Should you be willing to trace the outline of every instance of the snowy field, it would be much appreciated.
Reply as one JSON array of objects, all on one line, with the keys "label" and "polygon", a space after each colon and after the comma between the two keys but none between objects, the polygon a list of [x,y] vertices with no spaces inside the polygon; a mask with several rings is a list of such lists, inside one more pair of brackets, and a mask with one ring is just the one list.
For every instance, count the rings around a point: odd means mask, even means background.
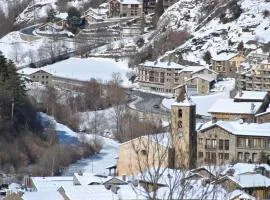
[{"label": "snowy field", "polygon": [[[231,80],[221,81],[217,83],[215,89],[215,93],[209,95],[201,96],[191,96],[192,101],[196,104],[196,114],[206,116],[210,116],[210,114],[208,112],[209,108],[219,99],[229,99],[230,97],[229,93],[234,87],[235,82],[232,78]],[[171,105],[175,102],[175,99],[172,99],[164,98],[162,102],[162,104],[165,108],[170,109],[171,109]]]},{"label": "snowy field", "polygon": [[[42,70],[49,72],[55,76],[84,81],[88,81],[92,78],[98,79],[104,81],[108,81],[112,79],[112,73],[120,73],[123,80],[123,84],[122,85],[127,87],[131,84],[126,77],[126,73],[131,70],[128,67],[126,60],[119,60],[117,63],[114,59],[100,58],[85,58],[85,59],[73,57],[69,59],[50,65],[37,69]],[[29,72],[33,72],[33,68],[24,68],[18,72],[24,74],[29,74]]]}]

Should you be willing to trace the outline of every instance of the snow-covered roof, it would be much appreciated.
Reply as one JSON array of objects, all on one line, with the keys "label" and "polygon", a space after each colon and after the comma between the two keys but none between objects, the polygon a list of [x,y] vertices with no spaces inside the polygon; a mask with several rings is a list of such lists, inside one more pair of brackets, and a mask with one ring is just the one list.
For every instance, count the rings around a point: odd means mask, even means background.
[{"label": "snow-covered roof", "polygon": [[270,65],[270,61],[266,60],[263,60],[261,63],[261,64],[265,64]]},{"label": "snow-covered roof", "polygon": [[24,68],[17,71],[19,74],[26,75],[30,75],[39,71],[43,71],[48,73],[50,73],[46,71],[41,69],[42,68],[31,68],[27,67],[29,68]]},{"label": "snow-covered roof", "polygon": [[107,190],[104,186],[105,185],[93,185],[89,186],[85,185],[78,185],[76,186],[69,187],[65,186],[61,187],[59,191],[64,190],[66,196],[71,200],[77,200],[96,199],[109,200],[113,199],[117,199],[117,198],[116,194],[112,193],[111,190]]},{"label": "snow-covered roof", "polygon": [[143,3],[138,0],[117,0],[122,4],[141,4]]},{"label": "snow-covered roof", "polygon": [[267,95],[268,93],[264,91],[240,91],[242,92],[238,92],[234,98],[234,99],[241,100],[258,100],[263,101]]},{"label": "snow-covered roof", "polygon": [[256,117],[261,116],[268,114],[270,114],[270,107],[268,107],[265,112],[260,113],[255,115]]},{"label": "snow-covered roof", "polygon": [[190,99],[192,98],[186,97],[185,97],[184,101],[180,102],[175,102],[171,105],[174,106],[195,106],[196,104]]},{"label": "snow-covered roof", "polygon": [[186,72],[190,72],[195,73],[204,69],[208,69],[206,67],[200,66],[186,66],[178,73]]},{"label": "snow-covered roof", "polygon": [[122,145],[126,144],[134,140],[138,139],[142,139],[144,138],[148,140],[146,141],[151,141],[156,143],[165,147],[171,147],[170,142],[170,133],[168,132],[164,133],[152,134],[142,136],[125,142],[120,145]]},{"label": "snow-covered roof", "polygon": [[22,197],[23,200],[49,200],[47,199],[54,200],[64,200],[64,197],[57,191],[39,191],[35,192],[25,192]]},{"label": "snow-covered roof", "polygon": [[212,55],[212,59],[216,61],[225,61],[229,60],[234,57],[238,55],[237,53],[220,53],[222,54]]},{"label": "snow-covered roof", "polygon": [[206,69],[211,72],[215,74],[219,74],[213,70],[209,69],[210,68],[204,67],[199,66],[196,68],[195,69],[191,74],[193,74],[205,69]]},{"label": "snow-covered roof", "polygon": [[234,100],[232,99],[218,99],[215,103],[208,111],[210,113],[220,113],[239,114],[256,114],[262,105],[262,102],[234,102]]},{"label": "snow-covered roof", "polygon": [[142,137],[146,138],[147,138],[147,139],[157,143],[160,145],[164,146],[165,147],[171,147],[170,140],[171,135],[170,134],[169,132],[165,133],[152,134],[148,135]]},{"label": "snow-covered roof", "polygon": [[51,191],[55,191],[60,187],[64,185],[73,185],[73,177],[71,176],[66,176],[68,177],[62,176],[58,177],[33,177],[31,178],[33,183],[37,190],[38,191],[46,191],[50,190]]},{"label": "snow-covered roof", "polygon": [[108,178],[112,178],[113,177],[100,176],[102,177],[98,176],[94,175],[96,174],[90,173],[74,173],[74,177],[76,177],[76,178],[81,185],[90,185],[94,183],[103,184],[106,180],[107,182]]},{"label": "snow-covered roof", "polygon": [[139,65],[142,66],[150,67],[161,68],[176,69],[182,69],[185,67],[176,63],[172,62],[169,63],[169,62],[152,61],[147,61]]},{"label": "snow-covered roof", "polygon": [[265,176],[261,175],[262,174],[252,173],[244,173],[246,174],[241,174],[233,177],[231,176],[226,176],[230,179],[238,184],[242,188],[246,188],[263,187],[269,187],[270,185],[270,179]]},{"label": "snow-covered roof", "polygon": [[220,127],[235,135],[242,136],[240,135],[247,136],[245,135],[252,136],[263,136],[270,137],[270,123],[260,123],[262,124],[254,123],[242,123],[238,121],[218,121],[214,123],[211,121],[209,121],[201,126],[199,130],[199,131],[203,131],[209,128],[216,126]]},{"label": "snow-covered roof", "polygon": [[266,169],[268,171],[270,171],[270,166],[268,164],[260,163],[261,164],[255,163],[237,163],[231,166],[226,167],[225,171],[224,169],[222,173],[223,175],[227,175],[226,174],[229,170],[233,170],[234,171],[233,175],[235,176],[241,174],[251,172],[249,173],[254,172],[256,172],[256,169],[260,167],[262,167]]}]

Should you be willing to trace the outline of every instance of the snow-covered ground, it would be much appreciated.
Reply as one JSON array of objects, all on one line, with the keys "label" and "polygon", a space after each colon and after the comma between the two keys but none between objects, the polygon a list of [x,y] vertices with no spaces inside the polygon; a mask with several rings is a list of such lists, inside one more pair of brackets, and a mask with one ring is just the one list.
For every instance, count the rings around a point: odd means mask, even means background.
[{"label": "snow-covered ground", "polygon": [[[203,96],[191,96],[192,101],[196,104],[196,114],[206,116],[210,116],[210,114],[208,112],[209,108],[219,99],[229,99],[230,97],[229,93],[234,87],[235,82],[234,79],[230,79],[232,80],[221,81],[216,84],[215,90],[216,92],[215,93]],[[162,104],[165,108],[170,109],[171,109],[171,105],[175,102],[175,99],[172,99],[164,98],[162,102]]]},{"label": "snow-covered ground", "polygon": [[[83,81],[87,81],[93,78],[104,81],[108,81],[112,79],[112,73],[120,73],[123,81],[122,85],[126,87],[130,86],[131,84],[127,77],[126,78],[126,73],[132,69],[128,68],[127,60],[119,60],[117,63],[114,59],[100,58],[76,58],[75,57],[50,65],[37,69],[42,70],[49,72],[55,76],[79,80]],[[19,71],[19,73],[26,74],[30,71],[34,70],[31,68],[25,68]]]},{"label": "snow-covered ground", "polygon": [[[47,59],[49,58],[49,53],[50,43],[52,42],[51,39],[44,37],[24,35],[18,31],[13,31],[15,32],[11,32],[0,39],[0,50],[3,54],[6,57],[14,62],[18,67],[26,65],[40,60]],[[63,50],[61,51],[67,51],[73,49],[74,49],[73,41],[71,40],[65,40],[65,42],[61,40],[59,40],[59,41],[55,43],[53,48],[58,48]]]},{"label": "snow-covered ground", "polygon": [[66,126],[57,122],[51,117],[41,113],[41,115],[45,122],[49,120],[55,124],[55,129],[57,132],[60,143],[65,144],[76,144],[82,137],[87,140],[93,139],[93,137],[97,137],[102,142],[103,146],[101,152],[89,158],[82,159],[71,165],[67,168],[63,175],[66,176],[72,176],[76,172],[82,171],[83,172],[99,173],[100,174],[106,173],[106,167],[113,165],[116,163],[115,157],[117,157],[119,148],[119,143],[112,139],[96,135],[80,133],[76,133]]},{"label": "snow-covered ground", "polygon": [[[164,13],[159,22],[160,30],[164,27],[170,28],[178,30],[183,30],[187,31],[194,36],[184,44],[172,51],[166,53],[169,54],[177,50],[184,53],[182,55],[185,60],[189,60],[203,64],[204,64],[203,56],[206,51],[210,51],[211,55],[214,56],[223,51],[236,51],[238,45],[242,40],[244,43],[244,47],[253,50],[260,47],[260,43],[254,44],[254,40],[256,42],[266,43],[270,41],[270,25],[269,16],[265,16],[264,12],[270,9],[270,2],[263,0],[240,0],[236,3],[241,6],[242,12],[239,18],[227,23],[223,23],[220,19],[220,15],[223,10],[226,17],[232,16],[233,14],[231,10],[225,8],[226,4],[231,1],[219,1],[215,9],[211,10],[204,15],[200,10],[206,5],[207,1],[198,2],[197,0],[181,0],[172,6]],[[221,8],[224,7],[224,9],[217,12],[217,8]],[[205,19],[201,22],[200,18]],[[249,45],[248,42],[252,42]]]}]

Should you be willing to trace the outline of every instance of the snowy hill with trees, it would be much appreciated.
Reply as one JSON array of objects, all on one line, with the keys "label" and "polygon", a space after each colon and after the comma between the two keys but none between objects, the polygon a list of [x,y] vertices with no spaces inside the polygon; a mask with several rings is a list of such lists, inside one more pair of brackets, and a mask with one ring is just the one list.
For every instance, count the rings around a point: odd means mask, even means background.
[{"label": "snowy hill with trees", "polygon": [[181,53],[184,59],[204,63],[203,56],[208,51],[214,56],[223,52],[235,52],[240,42],[243,41],[245,49],[248,51],[261,48],[265,51],[269,50],[270,35],[270,31],[269,27],[270,23],[270,2],[263,0],[236,0],[224,1],[206,0],[202,1],[192,0],[181,0],[169,8],[161,17],[158,23],[156,34],[153,36],[153,40],[157,38],[162,34],[171,30],[178,31],[184,31],[190,33],[191,37],[188,41],[171,51],[167,52],[167,55],[177,52]]}]

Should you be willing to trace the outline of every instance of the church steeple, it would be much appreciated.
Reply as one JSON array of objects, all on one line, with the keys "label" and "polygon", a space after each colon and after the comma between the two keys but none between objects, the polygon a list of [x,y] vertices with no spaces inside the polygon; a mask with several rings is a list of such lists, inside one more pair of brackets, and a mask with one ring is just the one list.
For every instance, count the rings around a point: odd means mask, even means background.
[{"label": "church steeple", "polygon": [[196,167],[197,141],[196,126],[196,105],[192,102],[191,98],[187,94],[186,89],[187,88],[183,87],[178,96],[175,103],[173,103],[171,111],[171,124],[172,138],[171,136],[174,151],[175,155],[175,167],[177,168],[182,167],[190,169]]}]

